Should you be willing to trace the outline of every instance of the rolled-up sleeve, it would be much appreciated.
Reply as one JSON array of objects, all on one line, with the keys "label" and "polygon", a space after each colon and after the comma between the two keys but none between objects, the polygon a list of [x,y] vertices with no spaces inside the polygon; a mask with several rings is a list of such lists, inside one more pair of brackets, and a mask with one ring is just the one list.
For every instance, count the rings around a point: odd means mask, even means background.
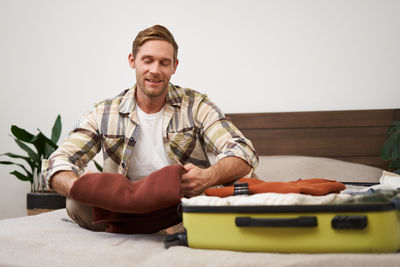
[{"label": "rolled-up sleeve", "polygon": [[252,168],[250,176],[256,167],[257,167],[259,159],[251,141],[245,137],[235,125],[229,120],[225,116],[216,105],[211,102],[206,96],[204,98],[199,105],[196,115],[196,121],[200,122],[200,130],[207,148],[207,152],[210,152],[216,155],[216,160],[218,161],[225,157],[238,157],[244,160]]},{"label": "rolled-up sleeve", "polygon": [[76,124],[75,128],[70,133],[57,150],[52,153],[48,160],[43,160],[42,165],[42,176],[45,181],[48,188],[51,189],[51,179],[54,174],[60,171],[72,171],[78,174],[85,168],[87,164],[100,150],[100,137],[96,120],[96,109],[94,108],[81,117]]}]

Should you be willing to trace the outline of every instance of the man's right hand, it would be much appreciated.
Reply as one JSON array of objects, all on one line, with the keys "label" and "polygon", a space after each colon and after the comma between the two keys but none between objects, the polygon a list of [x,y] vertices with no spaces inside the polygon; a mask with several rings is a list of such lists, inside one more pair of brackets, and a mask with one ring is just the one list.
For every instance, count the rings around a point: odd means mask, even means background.
[{"label": "man's right hand", "polygon": [[75,181],[79,178],[77,174],[75,172],[71,171],[60,171],[56,173],[55,173],[51,179],[51,188],[58,192],[58,193],[67,197],[70,198],[70,191]]}]

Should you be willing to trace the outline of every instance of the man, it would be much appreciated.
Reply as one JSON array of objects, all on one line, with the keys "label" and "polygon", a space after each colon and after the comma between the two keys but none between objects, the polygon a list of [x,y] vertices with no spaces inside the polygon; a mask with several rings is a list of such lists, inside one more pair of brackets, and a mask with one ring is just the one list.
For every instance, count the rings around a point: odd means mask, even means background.
[{"label": "man", "polygon": [[[175,86],[168,82],[178,67],[177,53],[178,47],[171,33],[164,26],[156,25],[140,32],[134,40],[132,52],[128,57],[130,67],[136,71],[136,85],[132,88],[124,91],[116,97],[99,103],[79,120],[76,127],[64,142],[51,156],[43,174],[49,187],[70,198],[70,190],[73,184],[79,177],[79,173],[94,156],[102,149],[104,160],[103,171],[123,174],[131,180],[136,181],[165,166],[175,163],[182,164],[186,171],[181,178],[182,193],[188,197],[199,195],[207,188],[236,181],[240,177],[251,175],[258,162],[258,158],[252,145],[240,132],[206,96],[196,91]],[[94,230],[90,222],[90,208],[68,199],[67,210],[71,217],[82,226]],[[217,163],[211,166],[206,153],[214,153],[217,158]]]}]

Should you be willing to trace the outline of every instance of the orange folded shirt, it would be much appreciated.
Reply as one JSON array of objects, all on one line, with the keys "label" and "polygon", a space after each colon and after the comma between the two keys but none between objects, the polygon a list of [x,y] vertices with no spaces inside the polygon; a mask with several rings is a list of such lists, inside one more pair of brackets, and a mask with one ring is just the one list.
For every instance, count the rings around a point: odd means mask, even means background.
[{"label": "orange folded shirt", "polygon": [[[331,193],[338,193],[342,190],[345,189],[345,185],[336,181],[329,180],[325,179],[315,178],[302,180],[300,179],[296,181],[286,182],[267,182],[254,178],[242,178],[237,181],[237,183],[247,183],[248,185],[250,194],[265,193],[299,193],[312,195],[317,196],[325,195]],[[228,187],[216,188],[210,188],[205,191],[205,195],[211,196],[226,197],[234,195],[234,186],[226,186]]]}]

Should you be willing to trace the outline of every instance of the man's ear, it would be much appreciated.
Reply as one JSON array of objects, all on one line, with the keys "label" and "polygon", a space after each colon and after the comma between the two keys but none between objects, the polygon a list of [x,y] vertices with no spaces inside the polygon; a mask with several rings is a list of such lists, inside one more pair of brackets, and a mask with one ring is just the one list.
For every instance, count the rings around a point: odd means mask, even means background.
[{"label": "man's ear", "polygon": [[177,58],[175,61],[173,74],[175,74],[179,61]]},{"label": "man's ear", "polygon": [[134,69],[135,67],[135,60],[131,52],[128,56],[128,61],[131,68]]}]

